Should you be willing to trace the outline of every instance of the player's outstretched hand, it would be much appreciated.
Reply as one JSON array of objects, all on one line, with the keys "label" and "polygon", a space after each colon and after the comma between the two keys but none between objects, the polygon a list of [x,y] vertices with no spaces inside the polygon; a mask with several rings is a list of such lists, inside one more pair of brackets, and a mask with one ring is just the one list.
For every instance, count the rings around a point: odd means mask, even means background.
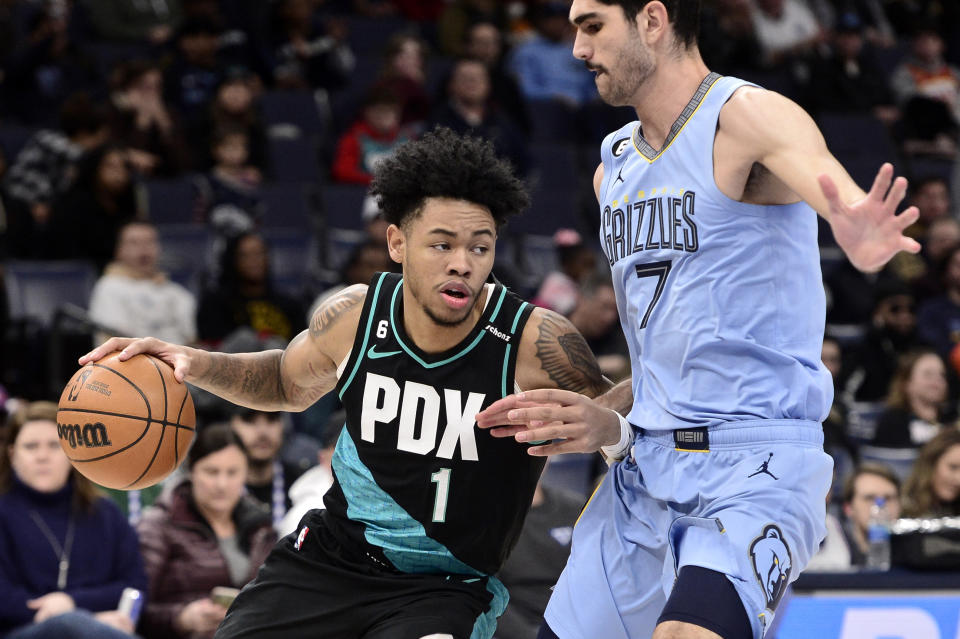
[{"label": "player's outstretched hand", "polygon": [[920,246],[918,242],[903,235],[903,231],[920,217],[917,207],[911,206],[897,216],[897,209],[906,194],[907,180],[901,176],[893,180],[894,167],[886,162],[879,170],[872,187],[864,198],[851,204],[844,203],[840,198],[838,188],[832,179],[826,174],[818,176],[820,187],[830,206],[830,223],[835,239],[853,264],[862,271],[871,272],[879,270],[899,251],[919,252]]},{"label": "player's outstretched hand", "polygon": [[594,452],[604,446],[617,443],[620,438],[619,420],[612,410],[600,406],[586,396],[570,391],[555,389],[540,389],[513,394],[495,402],[476,416],[478,427],[491,429],[493,437],[513,437],[519,442],[552,442],[529,447],[528,454],[536,456],[544,456],[561,453]]},{"label": "player's outstretched hand", "polygon": [[182,383],[190,371],[190,349],[181,345],[171,344],[152,337],[138,338],[112,337],[105,342],[88,353],[79,358],[78,363],[82,366],[90,362],[95,362],[116,351],[121,351],[118,357],[121,361],[125,361],[137,354],[146,353],[155,356],[170,365],[174,370],[174,376],[177,381]]}]

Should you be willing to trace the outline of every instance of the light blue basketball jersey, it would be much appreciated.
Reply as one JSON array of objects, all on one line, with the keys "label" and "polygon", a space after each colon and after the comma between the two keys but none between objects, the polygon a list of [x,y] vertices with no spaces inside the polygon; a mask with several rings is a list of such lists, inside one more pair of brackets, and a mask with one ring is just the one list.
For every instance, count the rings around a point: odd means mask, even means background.
[{"label": "light blue basketball jersey", "polygon": [[821,284],[816,214],[805,202],[770,207],[736,202],[720,192],[713,175],[713,144],[721,108],[744,81],[711,73],[674,125],[661,151],[656,151],[642,138],[640,122],[632,122],[606,137],[601,150],[605,174],[600,190],[601,242],[611,266],[621,321],[629,346],[632,365],[634,404],[628,418],[633,425],[651,430],[744,425],[756,420],[794,420],[821,422],[832,404],[832,380],[820,361],[825,315],[825,295]]}]

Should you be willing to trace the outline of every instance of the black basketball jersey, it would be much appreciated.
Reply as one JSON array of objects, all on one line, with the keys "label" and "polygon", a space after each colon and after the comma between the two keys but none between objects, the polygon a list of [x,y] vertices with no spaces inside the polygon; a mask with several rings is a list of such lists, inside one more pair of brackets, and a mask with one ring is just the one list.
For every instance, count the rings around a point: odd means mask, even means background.
[{"label": "black basketball jersey", "polygon": [[346,423],[333,456],[334,485],[326,495],[327,521],[337,535],[362,546],[371,560],[402,572],[481,576],[496,573],[517,540],[545,459],[530,456],[513,438],[497,439],[475,425],[475,414],[514,390],[514,373],[520,336],[533,308],[499,284],[487,286],[488,296],[482,317],[464,340],[446,352],[429,354],[419,349],[404,331],[402,277],[381,272],[370,283],[351,353],[341,371],[337,389],[347,413]]}]

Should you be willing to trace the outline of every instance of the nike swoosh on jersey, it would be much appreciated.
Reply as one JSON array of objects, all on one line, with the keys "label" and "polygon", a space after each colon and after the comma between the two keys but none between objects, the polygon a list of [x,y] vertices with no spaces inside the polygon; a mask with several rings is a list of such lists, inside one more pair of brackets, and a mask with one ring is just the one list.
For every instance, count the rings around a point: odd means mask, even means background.
[{"label": "nike swoosh on jersey", "polygon": [[377,359],[381,358],[390,357],[401,353],[403,351],[399,351],[379,352],[375,351],[375,346],[377,345],[373,345],[368,349],[367,354],[368,358],[373,359]]}]

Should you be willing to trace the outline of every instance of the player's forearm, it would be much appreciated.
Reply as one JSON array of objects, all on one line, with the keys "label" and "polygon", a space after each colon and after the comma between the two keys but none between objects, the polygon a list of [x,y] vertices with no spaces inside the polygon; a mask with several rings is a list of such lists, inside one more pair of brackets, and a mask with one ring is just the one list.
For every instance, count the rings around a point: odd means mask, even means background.
[{"label": "player's forearm", "polygon": [[255,353],[232,354],[194,350],[187,381],[233,403],[258,410],[271,411],[296,410],[287,399],[281,375],[282,350],[273,350]]},{"label": "player's forearm", "polygon": [[594,399],[595,403],[603,407],[611,409],[624,416],[628,414],[631,409],[633,404],[632,383],[631,378],[627,378],[619,383],[603,394]]}]

